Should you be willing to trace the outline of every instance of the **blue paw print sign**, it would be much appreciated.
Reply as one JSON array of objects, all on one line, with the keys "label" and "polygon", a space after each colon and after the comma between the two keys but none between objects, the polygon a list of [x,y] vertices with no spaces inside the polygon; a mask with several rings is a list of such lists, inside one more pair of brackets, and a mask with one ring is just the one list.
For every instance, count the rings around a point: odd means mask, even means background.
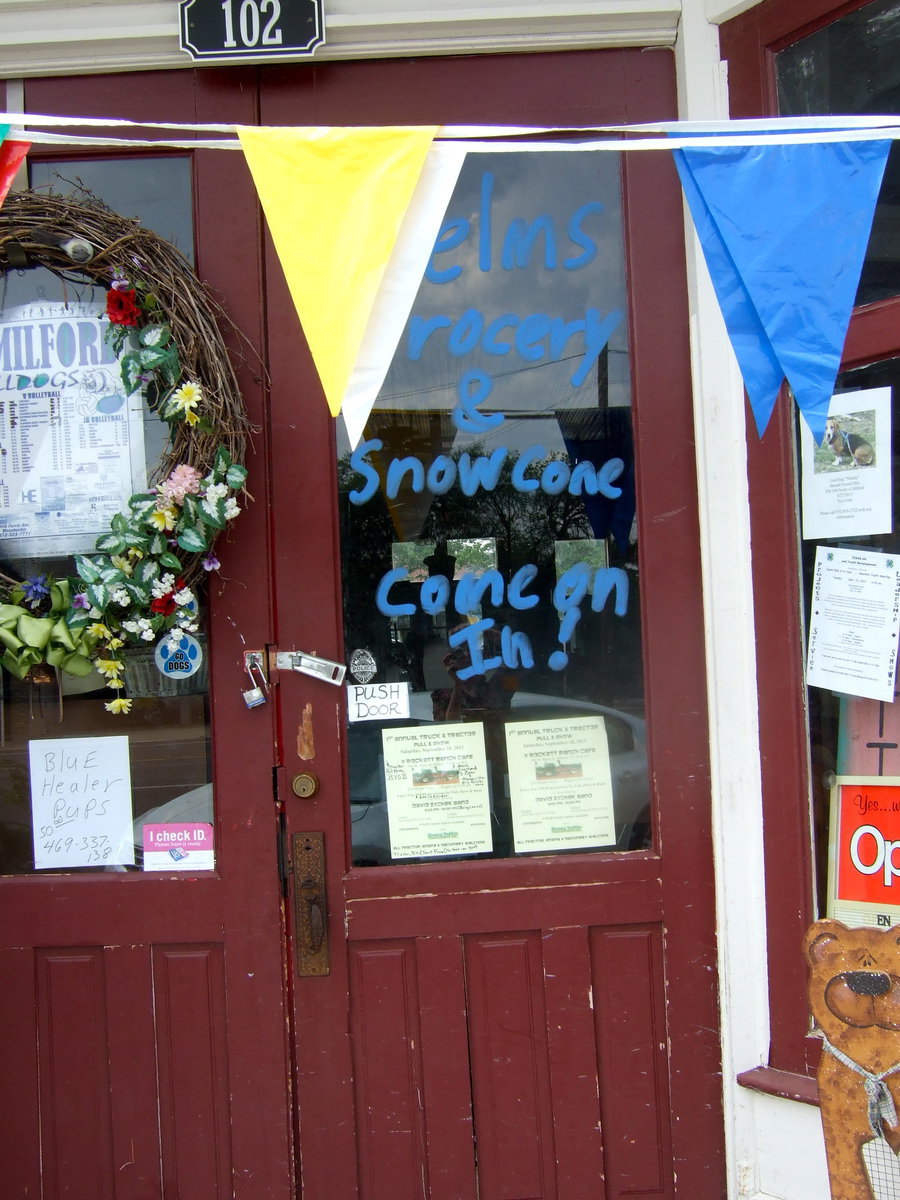
[{"label": "blue paw print sign", "polygon": [[155,650],[155,662],[158,669],[164,676],[175,679],[186,679],[198,672],[203,660],[203,652],[198,640],[189,634],[183,634],[180,641],[176,643],[167,637],[160,641]]}]

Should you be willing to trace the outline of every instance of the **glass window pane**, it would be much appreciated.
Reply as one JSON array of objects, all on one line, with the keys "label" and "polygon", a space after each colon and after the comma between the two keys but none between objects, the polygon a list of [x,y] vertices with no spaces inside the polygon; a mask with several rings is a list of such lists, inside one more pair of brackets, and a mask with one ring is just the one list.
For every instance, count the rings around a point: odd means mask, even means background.
[{"label": "glass window pane", "polygon": [[[820,687],[809,687],[808,692],[816,879],[820,915],[825,915],[829,848],[829,813],[835,776],[900,776],[898,705]],[[851,504],[866,471],[877,467],[893,481],[897,475],[897,454],[885,432],[900,429],[900,358],[893,358],[840,373],[831,410],[840,428],[852,441],[837,444],[837,452],[826,443],[816,449],[816,473],[823,469],[836,480],[845,479],[845,495]],[[891,532],[854,537],[851,530],[839,537],[803,539],[802,562],[806,613],[811,614],[816,551],[820,547],[858,548],[888,555],[899,554],[898,493],[895,485],[891,495],[893,517]],[[879,424],[865,396],[872,389],[888,389],[890,415]],[[857,446],[857,461],[847,452],[851,446]],[[860,648],[861,657],[872,652],[870,647]],[[866,445],[860,450],[859,439]]]},{"label": "glass window pane", "polygon": [[125,159],[107,158],[77,160],[29,161],[29,175],[32,188],[49,188],[57,194],[76,196],[85,190],[120,215],[137,219],[145,226],[176,246],[189,261],[193,262],[194,248],[191,194],[191,160],[184,155]]},{"label": "glass window pane", "polygon": [[[876,0],[781,50],[775,55],[779,114],[784,115],[877,115],[895,113],[900,103],[900,3],[896,0]],[[900,203],[900,153],[895,145],[890,152],[856,300],[856,305],[871,303],[899,293],[897,268],[900,258],[898,214]]]},{"label": "glass window pane", "polygon": [[[0,874],[47,870],[209,869],[213,862],[207,835],[214,817],[206,665],[185,680],[161,674],[151,649],[134,648],[123,656],[124,695],[134,701],[128,716],[111,715],[104,706],[113,695],[100,672],[78,677],[41,663],[20,680],[5,669],[0,674]],[[22,605],[29,620],[45,621],[62,603],[50,584],[74,574],[73,553],[88,552],[132,493],[147,490],[165,442],[165,426],[139,398],[125,398],[117,363],[103,340],[106,292],[73,272],[65,281],[42,267],[0,275],[0,575],[6,582],[35,581]],[[191,205],[188,159],[35,164],[32,174],[46,182],[53,168],[64,178],[82,181],[120,212],[135,216],[162,233],[179,229],[182,248],[190,249]],[[144,825],[165,826],[151,858],[144,853]],[[13,638],[21,631],[5,624],[0,634]]]},{"label": "glass window pane", "polygon": [[650,837],[621,194],[620,164],[616,155],[517,152],[468,156],[399,348],[359,445],[338,444],[345,634],[352,678],[349,742],[353,863],[362,866],[441,859],[645,847]]}]

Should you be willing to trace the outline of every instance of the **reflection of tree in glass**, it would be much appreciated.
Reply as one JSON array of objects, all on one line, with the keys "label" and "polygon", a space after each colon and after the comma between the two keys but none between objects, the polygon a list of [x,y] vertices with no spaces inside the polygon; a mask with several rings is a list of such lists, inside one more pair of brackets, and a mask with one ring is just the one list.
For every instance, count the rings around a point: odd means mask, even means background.
[{"label": "reflection of tree in glass", "polygon": [[450,539],[447,545],[448,553],[456,559],[454,579],[467,572],[478,575],[497,566],[497,556],[494,538],[467,538],[465,539]]},{"label": "reflection of tree in glass", "polygon": [[560,541],[555,543],[555,554],[556,572],[558,577],[571,567],[579,563],[586,563],[592,571],[608,566],[608,555],[606,542],[587,538],[575,540]]},{"label": "reflection of tree in glass", "polygon": [[392,542],[391,557],[393,567],[403,567],[408,571],[409,579],[414,582],[421,582],[428,577],[429,572],[425,560],[435,552],[435,543],[417,542],[396,542]]}]

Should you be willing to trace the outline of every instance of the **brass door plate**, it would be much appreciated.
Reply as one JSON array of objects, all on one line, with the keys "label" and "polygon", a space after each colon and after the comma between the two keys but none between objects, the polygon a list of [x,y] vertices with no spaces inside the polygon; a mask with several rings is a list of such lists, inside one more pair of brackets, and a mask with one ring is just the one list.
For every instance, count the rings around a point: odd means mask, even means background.
[{"label": "brass door plate", "polygon": [[330,974],[326,892],[324,834],[316,831],[305,833],[294,833],[291,837],[291,868],[293,895],[295,937],[294,954],[297,975],[303,977],[321,977]]}]

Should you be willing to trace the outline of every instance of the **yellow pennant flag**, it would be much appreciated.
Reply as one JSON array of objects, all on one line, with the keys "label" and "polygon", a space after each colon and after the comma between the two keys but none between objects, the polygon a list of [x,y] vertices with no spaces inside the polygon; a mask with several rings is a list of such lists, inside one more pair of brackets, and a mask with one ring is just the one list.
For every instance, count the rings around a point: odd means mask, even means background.
[{"label": "yellow pennant flag", "polygon": [[316,365],[332,415],[338,415],[385,269],[438,126],[420,127],[361,127],[345,128],[239,127],[238,133],[300,321]]}]

